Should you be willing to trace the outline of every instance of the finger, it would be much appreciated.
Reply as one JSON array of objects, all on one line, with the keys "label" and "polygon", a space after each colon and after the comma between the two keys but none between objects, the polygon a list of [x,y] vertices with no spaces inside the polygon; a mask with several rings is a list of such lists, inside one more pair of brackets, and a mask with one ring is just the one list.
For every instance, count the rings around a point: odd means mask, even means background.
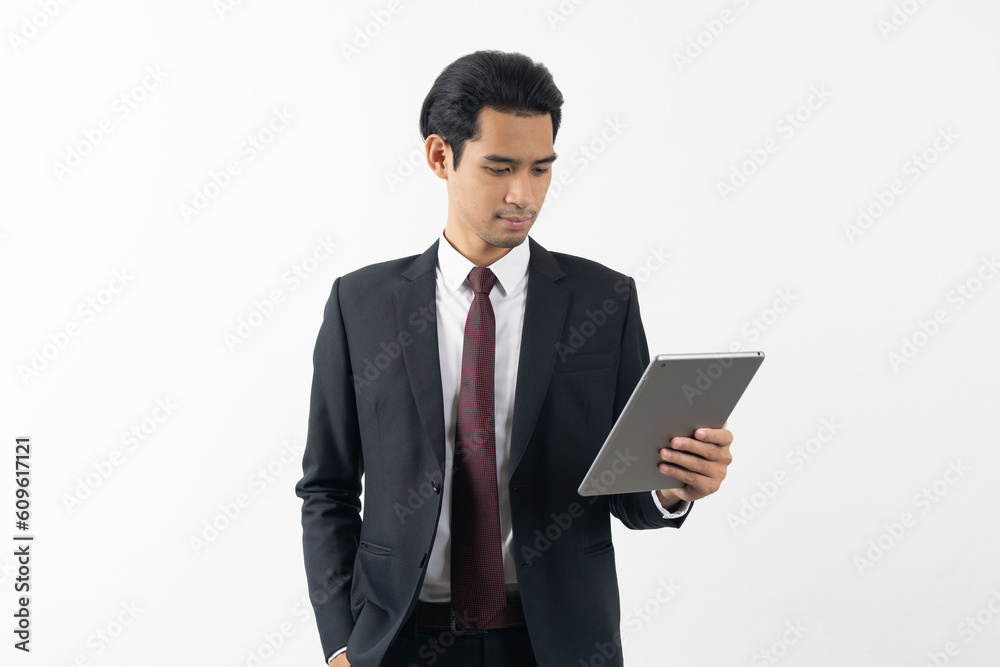
[{"label": "finger", "polygon": [[700,428],[695,431],[694,435],[697,440],[704,442],[710,442],[715,444],[726,445],[732,444],[733,436],[731,432],[724,428],[717,429],[705,428]]},{"label": "finger", "polygon": [[730,454],[728,445],[720,445],[715,443],[698,441],[688,438],[675,438],[671,440],[670,449],[677,451],[684,451],[703,458],[710,461],[723,462],[729,462],[732,458]]},{"label": "finger", "polygon": [[660,451],[661,459],[671,465],[682,467],[690,471],[702,474],[707,474],[714,463],[701,456],[685,452],[665,448]]},{"label": "finger", "polygon": [[678,480],[695,490],[700,491],[707,486],[711,479],[697,472],[692,471],[674,464],[661,463],[657,466],[662,475],[663,474]]},{"label": "finger", "polygon": [[672,463],[659,463],[658,468],[661,473],[682,482],[686,485],[683,492],[679,489],[674,489],[683,500],[694,500],[716,492],[721,486],[722,479],[726,476],[724,469],[720,476],[713,475],[707,475],[681,467]]}]

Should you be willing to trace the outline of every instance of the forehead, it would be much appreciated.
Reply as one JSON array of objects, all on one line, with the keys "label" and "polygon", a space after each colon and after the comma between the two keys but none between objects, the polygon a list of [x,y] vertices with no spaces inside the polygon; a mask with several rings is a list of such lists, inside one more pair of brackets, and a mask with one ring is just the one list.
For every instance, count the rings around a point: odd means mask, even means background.
[{"label": "forehead", "polygon": [[484,107],[480,112],[481,137],[476,141],[467,143],[483,154],[501,151],[508,154],[519,153],[518,158],[535,159],[553,152],[552,122],[550,114],[546,113],[523,117],[501,112],[489,107]]}]

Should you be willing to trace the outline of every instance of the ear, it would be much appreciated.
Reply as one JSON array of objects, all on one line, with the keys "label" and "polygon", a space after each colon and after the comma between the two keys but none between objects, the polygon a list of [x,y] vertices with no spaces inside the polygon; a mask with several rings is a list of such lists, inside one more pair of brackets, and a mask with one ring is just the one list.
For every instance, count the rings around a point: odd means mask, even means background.
[{"label": "ear", "polygon": [[448,169],[448,165],[452,163],[453,158],[450,145],[444,138],[437,134],[430,134],[425,142],[425,151],[427,164],[435,175],[442,179],[447,180]]}]

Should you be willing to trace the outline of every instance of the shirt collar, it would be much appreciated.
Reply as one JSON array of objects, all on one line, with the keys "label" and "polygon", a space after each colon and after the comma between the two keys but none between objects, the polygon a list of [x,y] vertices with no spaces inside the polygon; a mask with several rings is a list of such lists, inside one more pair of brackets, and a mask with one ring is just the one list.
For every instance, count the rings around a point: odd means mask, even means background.
[{"label": "shirt collar", "polygon": [[[524,241],[488,267],[497,278],[497,284],[505,297],[519,286],[527,274],[530,254],[527,236]],[[469,273],[475,265],[452,246],[446,238],[442,229],[438,246],[438,267],[443,276],[445,285],[451,293],[455,293],[466,281]]]}]

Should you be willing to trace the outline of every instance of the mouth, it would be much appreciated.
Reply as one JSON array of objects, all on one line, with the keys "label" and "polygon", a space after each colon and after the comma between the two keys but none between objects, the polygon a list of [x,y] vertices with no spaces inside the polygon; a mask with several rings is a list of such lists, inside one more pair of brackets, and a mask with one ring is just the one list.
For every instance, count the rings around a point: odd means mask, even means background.
[{"label": "mouth", "polygon": [[500,220],[504,223],[504,225],[510,229],[517,230],[523,229],[531,219],[530,217],[508,217],[498,216]]}]

